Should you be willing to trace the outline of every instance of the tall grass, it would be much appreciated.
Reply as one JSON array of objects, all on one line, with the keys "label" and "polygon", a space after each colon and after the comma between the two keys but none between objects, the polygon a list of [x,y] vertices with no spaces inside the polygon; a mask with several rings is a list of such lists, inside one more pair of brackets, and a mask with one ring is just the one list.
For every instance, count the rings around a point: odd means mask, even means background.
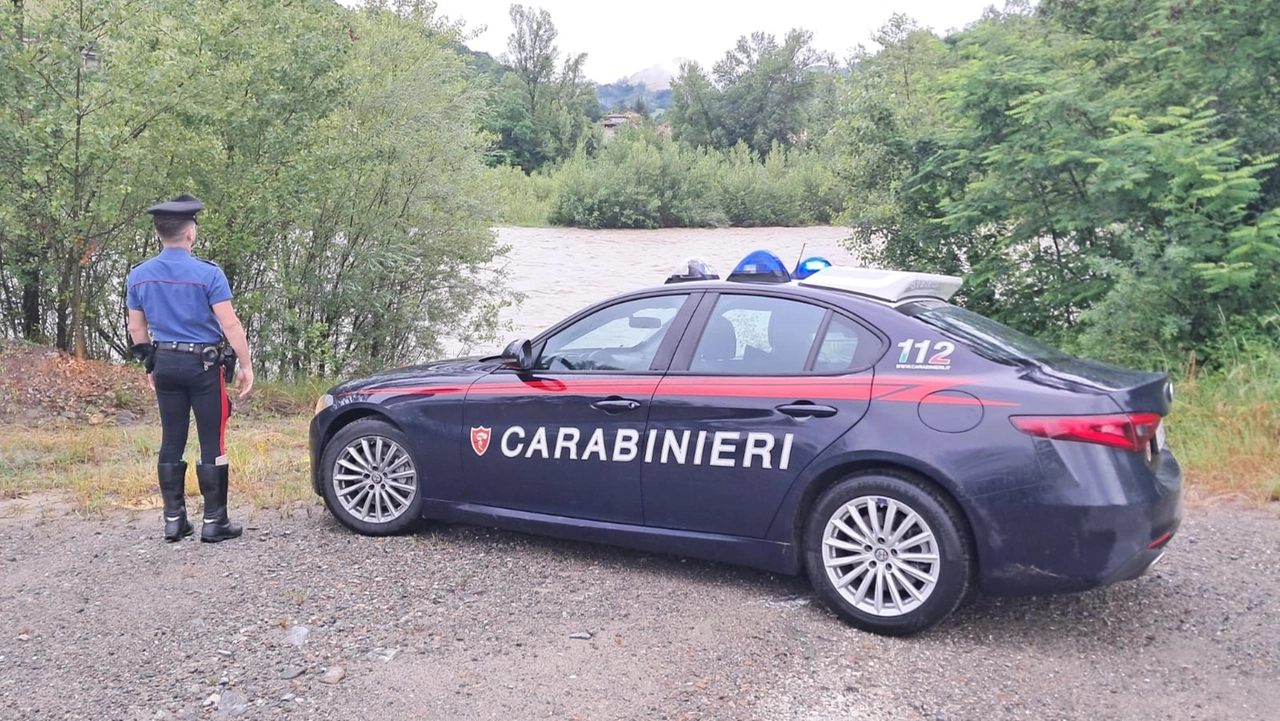
[{"label": "tall grass", "polygon": [[[1199,500],[1239,499],[1254,503],[1280,502],[1280,350],[1244,354],[1218,370],[1186,369],[1177,382],[1174,410],[1168,421],[1169,441],[1185,470],[1189,495]],[[41,492],[56,492],[70,501],[79,512],[98,512],[114,507],[145,509],[160,507],[154,471],[160,442],[160,427],[153,413],[136,426],[62,424],[32,427],[15,424],[0,425],[0,497],[11,499]],[[330,383],[313,380],[294,383],[267,383],[255,389],[252,402],[234,412],[227,433],[233,506],[276,507],[313,497],[309,479],[308,430],[314,402]],[[198,457],[198,444],[193,424],[186,457],[190,464]],[[199,497],[193,470],[189,470],[186,491],[196,505]]]},{"label": "tall grass", "polygon": [[1169,419],[1169,443],[1186,470],[1192,491],[1211,497],[1237,497],[1259,502],[1280,501],[1280,349],[1259,350],[1255,348],[1228,360],[1219,370],[1203,371],[1192,366],[1186,370],[1176,388],[1174,409]]},{"label": "tall grass", "polygon": [[[79,512],[90,513],[113,507],[140,509],[160,507],[155,471],[162,434],[155,413],[150,413],[137,425],[119,426],[110,423],[93,426],[58,421],[42,425],[0,424],[0,498],[13,499],[40,492],[57,492],[69,500]],[[316,400],[331,384],[318,379],[291,383],[260,383],[245,403],[237,405],[228,424],[226,441],[231,470],[231,501],[234,506],[275,507],[314,496],[310,488],[308,443],[309,423]],[[200,498],[193,467],[199,456],[198,438],[193,420],[184,457],[188,463],[187,496]]]},{"label": "tall grass", "polygon": [[[154,418],[132,427],[64,425],[37,427],[5,426],[0,433],[0,495],[9,500],[40,492],[58,492],[71,501],[78,511],[89,513],[116,507],[139,509],[160,507],[155,471],[161,435],[158,422]],[[308,416],[240,418],[234,415],[227,431],[227,448],[231,469],[231,502],[233,506],[273,507],[313,496],[309,483]],[[199,498],[194,466],[200,455],[194,424],[185,457],[189,465],[186,488],[188,496]]]}]

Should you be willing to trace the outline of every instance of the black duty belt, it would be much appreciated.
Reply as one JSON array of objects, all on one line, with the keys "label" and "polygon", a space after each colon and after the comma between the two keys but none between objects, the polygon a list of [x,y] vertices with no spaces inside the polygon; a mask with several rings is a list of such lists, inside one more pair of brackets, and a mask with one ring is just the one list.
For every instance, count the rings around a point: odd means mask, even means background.
[{"label": "black duty belt", "polygon": [[154,347],[161,350],[176,351],[197,354],[202,354],[206,348],[219,348],[219,343],[202,343],[180,342],[155,342]]}]

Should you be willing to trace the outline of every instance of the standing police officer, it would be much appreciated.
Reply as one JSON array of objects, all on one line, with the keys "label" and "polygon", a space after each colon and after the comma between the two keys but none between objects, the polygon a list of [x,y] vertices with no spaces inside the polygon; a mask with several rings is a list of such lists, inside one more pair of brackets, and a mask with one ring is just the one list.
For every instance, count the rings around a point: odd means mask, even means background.
[{"label": "standing police officer", "polygon": [[164,249],[156,256],[134,267],[127,277],[128,326],[135,356],[146,363],[150,385],[155,389],[163,431],[158,466],[159,484],[164,502],[165,540],[172,542],[194,532],[186,516],[184,483],[187,464],[182,458],[188,437],[190,416],[194,412],[202,455],[195,471],[204,500],[204,518],[200,540],[213,543],[241,536],[241,526],[230,522],[227,515],[228,463],[225,447],[225,428],[230,409],[222,360],[224,334],[240,364],[234,378],[241,400],[248,395],[255,379],[244,329],[231,304],[232,295],[225,274],[215,263],[192,256],[191,251],[196,238],[196,215],[204,206],[197,198],[184,194],[148,209]]}]

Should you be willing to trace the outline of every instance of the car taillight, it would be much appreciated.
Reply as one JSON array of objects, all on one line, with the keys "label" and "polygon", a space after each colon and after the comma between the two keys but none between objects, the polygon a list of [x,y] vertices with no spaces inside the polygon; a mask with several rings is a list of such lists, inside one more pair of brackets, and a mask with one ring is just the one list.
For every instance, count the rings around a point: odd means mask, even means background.
[{"label": "car taillight", "polygon": [[1030,435],[1054,439],[1094,443],[1138,453],[1148,450],[1151,440],[1156,434],[1162,417],[1155,413],[1128,413],[1119,414],[1080,416],[1014,416],[1009,419],[1017,429]]}]

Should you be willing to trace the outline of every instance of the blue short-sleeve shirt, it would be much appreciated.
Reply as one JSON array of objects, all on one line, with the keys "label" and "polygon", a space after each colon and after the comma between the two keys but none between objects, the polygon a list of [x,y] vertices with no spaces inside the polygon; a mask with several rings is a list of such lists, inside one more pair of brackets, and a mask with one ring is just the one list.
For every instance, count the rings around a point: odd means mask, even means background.
[{"label": "blue short-sleeve shirt", "polygon": [[129,309],[143,311],[155,341],[214,343],[221,340],[223,333],[211,306],[233,298],[224,272],[215,263],[197,258],[184,249],[169,247],[156,256],[134,267],[128,275],[126,303]]}]

